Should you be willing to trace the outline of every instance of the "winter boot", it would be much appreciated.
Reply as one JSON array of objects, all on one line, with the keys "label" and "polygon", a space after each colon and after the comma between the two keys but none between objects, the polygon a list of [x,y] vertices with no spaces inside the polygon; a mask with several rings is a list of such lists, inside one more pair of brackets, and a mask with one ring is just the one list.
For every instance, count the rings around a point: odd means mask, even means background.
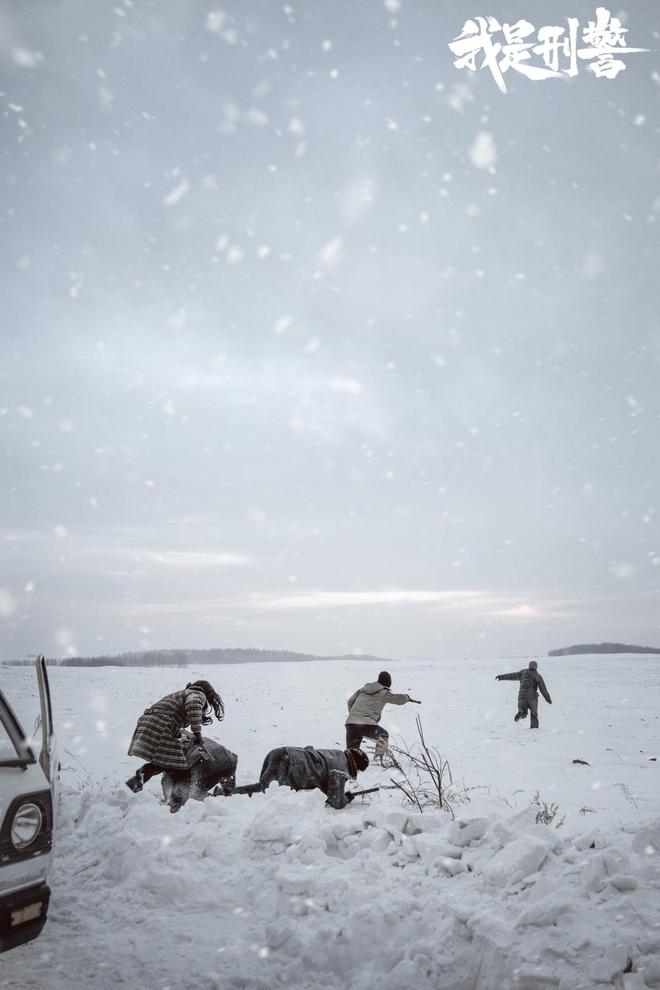
[{"label": "winter boot", "polygon": [[374,755],[376,759],[380,758],[382,764],[383,757],[389,753],[388,742],[387,737],[379,736],[376,741]]},{"label": "winter boot", "polygon": [[523,712],[519,710],[516,714],[514,718],[514,722],[518,722],[521,719],[525,718],[526,714]]}]

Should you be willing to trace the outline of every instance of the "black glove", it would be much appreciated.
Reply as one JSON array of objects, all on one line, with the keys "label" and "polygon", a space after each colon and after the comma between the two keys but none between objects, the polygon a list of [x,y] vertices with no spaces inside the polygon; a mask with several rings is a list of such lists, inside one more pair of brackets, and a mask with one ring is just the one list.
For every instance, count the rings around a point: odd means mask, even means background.
[{"label": "black glove", "polygon": [[502,675],[496,675],[495,679],[498,681],[500,681],[502,679]]},{"label": "black glove", "polygon": [[552,704],[552,700],[551,699],[547,699],[547,703],[551,705]]}]

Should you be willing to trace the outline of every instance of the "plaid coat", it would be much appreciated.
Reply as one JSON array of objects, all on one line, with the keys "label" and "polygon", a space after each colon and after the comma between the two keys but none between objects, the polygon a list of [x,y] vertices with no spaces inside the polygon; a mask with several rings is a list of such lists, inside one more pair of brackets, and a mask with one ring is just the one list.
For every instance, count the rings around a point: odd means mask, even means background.
[{"label": "plaid coat", "polygon": [[201,688],[192,687],[166,696],[145,711],[139,719],[129,747],[128,754],[144,759],[164,768],[187,770],[188,766],[181,743],[178,738],[180,730],[190,724],[192,732],[201,732],[206,696]]}]

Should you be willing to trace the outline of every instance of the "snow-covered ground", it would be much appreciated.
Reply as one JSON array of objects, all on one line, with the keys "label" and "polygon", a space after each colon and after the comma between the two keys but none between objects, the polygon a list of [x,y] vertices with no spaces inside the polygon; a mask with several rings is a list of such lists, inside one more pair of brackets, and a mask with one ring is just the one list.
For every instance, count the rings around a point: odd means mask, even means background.
[{"label": "snow-covered ground", "polygon": [[[227,718],[207,731],[239,755],[238,782],[254,781],[266,751],[280,745],[342,747],[346,697],[379,671],[364,661],[156,669],[50,669],[63,782],[49,921],[39,941],[0,956],[0,986],[9,990],[59,990],[92,987],[270,990],[277,987],[367,990],[460,990],[622,988],[660,987],[660,800],[658,790],[660,660],[650,656],[590,657],[542,659],[540,668],[555,704],[540,703],[540,731],[513,722],[518,685],[494,680],[494,675],[523,665],[512,661],[471,660],[392,664],[393,688],[423,699],[423,707],[386,708],[383,720],[392,736],[415,742],[415,715],[421,714],[426,737],[449,761],[455,784],[454,814],[403,808],[400,792],[387,789],[340,812],[326,809],[320,792],[297,793],[273,786],[266,795],[190,802],[175,816],[161,805],[158,779],[134,796],[122,784],[139,763],[125,753],[137,717],[150,702],[200,676],[210,679],[226,700]],[[26,725],[34,725],[37,703],[33,670],[0,667],[2,685]],[[359,781],[365,786],[390,783],[391,772],[372,765]],[[551,825],[538,824],[535,799],[558,807]]]}]

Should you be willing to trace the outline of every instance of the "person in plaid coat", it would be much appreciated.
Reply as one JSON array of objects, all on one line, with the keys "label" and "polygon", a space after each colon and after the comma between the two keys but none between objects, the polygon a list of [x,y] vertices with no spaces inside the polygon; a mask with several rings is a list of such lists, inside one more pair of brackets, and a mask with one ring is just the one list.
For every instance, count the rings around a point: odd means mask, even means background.
[{"label": "person in plaid coat", "polygon": [[189,774],[190,770],[180,738],[181,730],[189,726],[198,745],[202,745],[202,726],[211,724],[212,719],[210,714],[211,708],[219,722],[224,718],[224,705],[220,696],[208,681],[200,680],[187,684],[184,690],[167,695],[145,710],[139,719],[127,753],[147,761],[126,784],[133,791],[137,793],[152,776],[167,771],[175,778]]}]

